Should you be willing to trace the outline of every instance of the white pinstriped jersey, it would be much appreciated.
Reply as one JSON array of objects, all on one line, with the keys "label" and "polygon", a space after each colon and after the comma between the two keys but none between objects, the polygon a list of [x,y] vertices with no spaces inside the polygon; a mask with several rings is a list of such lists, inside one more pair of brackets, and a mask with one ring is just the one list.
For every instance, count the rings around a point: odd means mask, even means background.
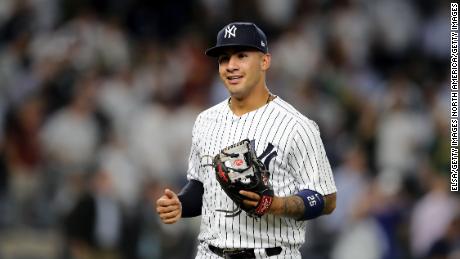
[{"label": "white pinstriped jersey", "polygon": [[[265,157],[269,160],[270,181],[276,196],[284,197],[293,195],[303,189],[315,190],[324,195],[337,192],[330,165],[325,152],[316,123],[308,119],[281,98],[277,97],[267,104],[255,110],[238,117],[230,109],[226,100],[204,111],[197,117],[193,130],[192,145],[187,178],[202,181],[204,188],[201,227],[198,239],[205,247],[209,244],[223,248],[264,248],[280,246],[286,250],[297,251],[304,242],[306,225],[305,221],[298,221],[284,217],[265,215],[258,219],[248,217],[244,211],[236,217],[225,217],[225,213],[216,211],[216,209],[232,210],[236,206],[221,188],[215,177],[214,168],[205,164],[210,164],[213,156],[217,154],[223,148],[247,138],[255,141],[256,152],[259,156],[271,143],[274,147],[271,155]],[[199,246],[197,258],[205,258]]]}]

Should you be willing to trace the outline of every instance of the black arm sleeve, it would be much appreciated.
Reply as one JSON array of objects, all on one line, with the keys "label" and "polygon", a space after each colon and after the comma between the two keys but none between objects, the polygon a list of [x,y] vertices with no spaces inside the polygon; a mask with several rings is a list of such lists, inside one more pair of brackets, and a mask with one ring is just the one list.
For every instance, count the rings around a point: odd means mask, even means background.
[{"label": "black arm sleeve", "polygon": [[183,188],[178,195],[178,197],[182,205],[182,217],[186,218],[189,217],[193,217],[201,215],[202,202],[202,198],[204,191],[203,185],[200,181],[194,180],[190,180]]}]

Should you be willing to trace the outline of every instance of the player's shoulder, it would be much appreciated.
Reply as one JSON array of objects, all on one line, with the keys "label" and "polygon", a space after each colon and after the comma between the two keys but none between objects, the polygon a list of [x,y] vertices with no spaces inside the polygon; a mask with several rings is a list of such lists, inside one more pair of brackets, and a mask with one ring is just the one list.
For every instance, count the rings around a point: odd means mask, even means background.
[{"label": "player's shoulder", "polygon": [[225,109],[228,102],[228,99],[225,99],[219,103],[212,106],[206,109],[199,113],[197,117],[196,122],[199,122],[203,120],[215,119],[220,116],[224,111],[225,113]]},{"label": "player's shoulder", "polygon": [[293,121],[294,125],[298,127],[308,128],[313,129],[319,131],[319,128],[316,122],[309,118],[304,114],[297,110],[296,108],[286,101],[279,97],[277,97],[273,102],[277,105],[277,109],[286,116],[289,120]]}]

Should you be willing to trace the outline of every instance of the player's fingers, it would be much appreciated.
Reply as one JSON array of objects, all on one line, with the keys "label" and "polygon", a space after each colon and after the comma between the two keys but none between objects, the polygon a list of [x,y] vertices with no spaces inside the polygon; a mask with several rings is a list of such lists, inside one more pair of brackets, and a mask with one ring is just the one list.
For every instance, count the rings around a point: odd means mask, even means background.
[{"label": "player's fingers", "polygon": [[174,192],[169,189],[165,189],[165,190],[164,192],[167,197],[173,199],[171,198],[176,198],[177,196]]},{"label": "player's fingers", "polygon": [[244,200],[242,201],[245,206],[250,207],[256,207],[258,205],[258,201],[248,200]]},{"label": "player's fingers", "polygon": [[168,213],[174,211],[178,211],[180,210],[180,206],[178,205],[172,205],[168,206],[158,206],[157,209],[157,213]]},{"label": "player's fingers", "polygon": [[240,194],[250,199],[251,200],[258,201],[260,200],[260,196],[256,193],[242,190],[241,189]]},{"label": "player's fingers", "polygon": [[178,211],[176,211],[168,213],[164,213],[160,214],[160,219],[161,219],[163,223],[168,224],[172,224],[176,222],[180,219],[181,215],[180,210]]},{"label": "player's fingers", "polygon": [[180,203],[178,199],[172,199],[165,196],[163,196],[157,200],[157,206],[163,206],[178,205]]},{"label": "player's fingers", "polygon": [[167,224],[171,224],[176,223],[179,219],[179,217],[176,217],[172,218],[163,220],[162,219],[163,223]]},{"label": "player's fingers", "polygon": [[167,213],[160,213],[159,215],[162,220],[166,220],[175,218],[179,215],[179,211],[177,210],[172,211]]}]

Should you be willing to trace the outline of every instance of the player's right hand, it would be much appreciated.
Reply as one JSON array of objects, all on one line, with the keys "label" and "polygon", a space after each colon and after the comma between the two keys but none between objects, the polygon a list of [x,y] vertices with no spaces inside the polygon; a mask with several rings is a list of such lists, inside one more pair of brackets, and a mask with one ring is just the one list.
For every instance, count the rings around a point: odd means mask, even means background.
[{"label": "player's right hand", "polygon": [[168,224],[172,224],[177,222],[181,218],[182,208],[181,203],[177,195],[172,191],[165,188],[164,195],[159,198],[156,203],[156,210],[160,217],[163,223]]}]

